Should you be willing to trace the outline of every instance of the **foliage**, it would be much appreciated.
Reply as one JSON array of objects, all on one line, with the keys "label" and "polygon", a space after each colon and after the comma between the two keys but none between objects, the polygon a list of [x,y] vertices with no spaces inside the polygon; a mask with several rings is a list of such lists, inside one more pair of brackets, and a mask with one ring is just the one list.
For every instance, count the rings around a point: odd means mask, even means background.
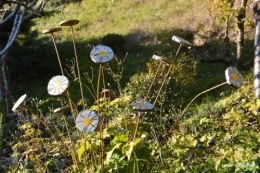
[{"label": "foliage", "polygon": [[105,35],[105,36],[101,38],[101,43],[104,45],[106,45],[110,47],[116,54],[119,53],[124,50],[125,42],[126,44],[124,37],[122,35],[116,34],[109,34]]},{"label": "foliage", "polygon": [[[75,118],[84,106],[77,95],[79,80],[76,73],[75,60],[71,60],[67,70],[71,83],[71,87],[68,91],[72,97],[67,94],[61,97],[53,97],[42,100],[32,99],[30,103],[27,102],[19,114],[20,119],[17,132],[13,134],[12,146],[15,152],[12,156],[18,160],[22,159],[23,166],[9,167],[9,172],[28,172],[33,170],[39,172],[65,171],[72,172],[176,172],[250,172],[259,172],[259,139],[258,135],[259,123],[259,102],[252,94],[252,84],[247,82],[242,88],[236,91],[227,87],[220,96],[215,93],[214,98],[204,97],[202,103],[198,102],[196,107],[190,107],[182,118],[183,106],[193,98],[194,94],[224,80],[224,66],[215,64],[203,65],[198,63],[193,52],[186,48],[175,59],[173,54],[177,49],[177,44],[172,44],[175,49],[163,49],[163,53],[159,52],[155,53],[170,60],[174,60],[169,77],[164,77],[170,66],[162,66],[155,82],[152,84],[156,72],[159,66],[158,62],[152,59],[150,61],[146,58],[151,56],[152,51],[146,51],[153,48],[158,51],[160,47],[144,47],[138,46],[138,53],[123,58],[119,55],[115,56],[113,60],[100,68],[102,72],[100,86],[97,85],[99,72],[98,65],[81,59],[81,69],[86,69],[90,71],[84,72],[86,79],[83,84],[91,94],[86,94],[87,108],[98,112],[102,126],[90,133],[81,133],[75,127]],[[145,99],[154,104],[153,110],[148,112],[139,112],[132,107],[132,103],[139,99]],[[112,85],[117,91],[117,98],[112,100],[96,95],[102,90]],[[142,70],[133,75],[124,88],[121,83],[124,75],[129,75],[126,70],[128,65],[134,69],[140,66]],[[65,113],[54,113],[54,109],[68,104],[71,100],[76,101],[73,105],[73,109]],[[108,1],[112,4],[103,2],[103,6],[99,6],[102,12],[116,4],[120,5],[124,1]],[[68,55],[66,52],[68,39],[59,37],[58,42],[64,51],[62,55]],[[169,40],[170,32],[160,34],[160,40]],[[158,92],[165,78],[166,82],[160,93]],[[130,1],[140,7],[143,3]],[[80,49],[89,47],[79,44]],[[98,6],[97,2],[90,11]],[[199,82],[198,77],[204,78]],[[184,31],[184,35],[191,36]],[[246,81],[253,77],[246,77]],[[157,94],[159,98],[156,103]],[[151,92],[148,91],[151,86]]]},{"label": "foliage", "polygon": [[[50,75],[48,74],[53,74],[57,73],[57,71],[54,65],[58,61],[52,57],[56,55],[52,54],[47,54],[48,51],[49,53],[49,49],[53,49],[53,47],[50,47],[46,44],[48,44],[47,40],[41,40],[37,39],[38,32],[33,32],[30,34],[30,38],[28,38],[24,35],[19,37],[16,44],[12,49],[11,47],[11,51],[13,51],[12,56],[11,54],[8,60],[7,60],[9,68],[13,70],[11,74],[14,76],[12,77],[21,80],[36,79],[40,77],[45,77]],[[17,81],[15,82],[19,82],[21,81]]]},{"label": "foliage", "polygon": [[[146,98],[149,100],[154,101],[167,69],[162,69],[154,86],[151,93],[147,96],[148,89],[151,85],[157,65],[151,62],[148,66],[150,70],[148,74],[144,73],[133,76],[129,83],[118,98],[111,100],[102,97],[89,108],[98,112],[103,126],[102,131],[98,130],[91,133],[81,134],[74,126],[75,112],[66,114],[54,113],[52,108],[44,115],[40,110],[42,105],[49,102],[33,100],[31,107],[21,112],[20,117],[24,117],[19,127],[19,132],[14,136],[13,147],[16,151],[13,156],[19,159],[27,157],[23,162],[24,166],[17,169],[27,171],[32,170],[41,171],[45,169],[51,172],[55,169],[73,172],[84,172],[89,171],[100,172],[147,172],[216,172],[258,171],[258,150],[259,146],[257,133],[258,109],[258,100],[250,101],[251,95],[241,94],[250,92],[252,85],[247,84],[229,96],[219,101],[214,106],[213,101],[203,105],[197,109],[191,109],[184,119],[180,118],[181,110],[170,103],[171,90],[167,89],[162,92],[153,112],[139,112],[132,109],[131,103],[138,99]],[[186,54],[182,54],[180,59],[173,65],[171,76],[166,83],[166,88],[171,87],[171,78],[179,81],[179,85],[183,87],[194,84],[193,79],[196,75],[196,62]],[[104,149],[105,155],[103,162],[104,166],[99,166],[102,161],[102,145]],[[246,141],[249,134],[252,139],[249,145]],[[15,172],[15,168],[10,167],[10,172]],[[66,166],[61,166],[60,159]],[[57,100],[63,105],[65,101]],[[178,71],[185,71],[184,75]],[[36,114],[31,111],[36,110]],[[225,95],[229,95],[229,91]]]}]

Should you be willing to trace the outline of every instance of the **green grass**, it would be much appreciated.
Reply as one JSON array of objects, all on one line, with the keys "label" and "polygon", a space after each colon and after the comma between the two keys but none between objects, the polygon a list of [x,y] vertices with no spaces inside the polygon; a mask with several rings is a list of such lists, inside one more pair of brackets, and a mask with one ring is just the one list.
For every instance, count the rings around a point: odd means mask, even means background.
[{"label": "green grass", "polygon": [[[213,18],[209,15],[208,11],[209,3],[201,0],[197,1],[193,0],[187,1],[147,0],[140,1],[120,0],[116,1],[100,0],[102,1],[89,0],[65,4],[59,7],[52,8],[48,8],[42,18],[34,19],[35,25],[31,27],[31,33],[34,33],[32,40],[36,40],[44,44],[40,49],[47,50],[41,54],[41,59],[47,56],[53,60],[49,63],[56,68],[50,72],[46,70],[43,80],[47,81],[54,75],[60,74],[58,63],[55,53],[55,50],[50,35],[43,35],[41,30],[59,27],[59,23],[65,19],[77,19],[80,21],[78,25],[73,26],[75,34],[80,67],[81,73],[86,73],[91,74],[91,68],[94,72],[94,80],[97,80],[97,75],[98,66],[92,62],[89,55],[92,47],[101,43],[101,38],[111,33],[120,34],[125,38],[126,44],[122,53],[116,55],[119,59],[123,59],[127,53],[127,58],[123,66],[123,77],[121,81],[122,86],[125,87],[131,76],[137,73],[147,72],[146,64],[152,60],[151,58],[154,53],[161,52],[161,55],[175,54],[179,45],[171,40],[172,35],[178,35],[196,44],[193,32],[206,33],[219,31],[219,27],[214,24]],[[199,63],[197,70],[196,83],[196,90],[191,89],[191,92],[198,92],[208,88],[224,80],[224,71],[226,67],[222,64],[203,64]],[[62,61],[64,67],[69,71],[67,65],[74,57],[70,27],[63,27],[61,31],[54,34]],[[221,40],[217,40],[217,42],[195,47],[190,50],[182,48],[181,52],[188,52],[188,54],[193,54],[195,59],[208,58],[218,58],[222,56]],[[37,87],[37,91],[33,91],[36,82],[26,79],[26,87],[19,87],[14,89],[16,97],[25,92],[29,92],[33,94],[39,93],[40,97],[44,97],[46,87]],[[78,84],[70,88],[77,99]],[[233,45],[231,53],[234,58],[235,47]],[[112,83],[111,77],[107,76],[106,81]],[[112,62],[114,70],[116,68],[116,63]],[[87,81],[82,74],[84,84]],[[191,93],[191,98],[196,93]],[[25,36],[30,39],[31,35]],[[26,46],[21,43],[21,47]],[[41,76],[36,79],[41,80]],[[29,90],[25,88],[33,88]]]}]

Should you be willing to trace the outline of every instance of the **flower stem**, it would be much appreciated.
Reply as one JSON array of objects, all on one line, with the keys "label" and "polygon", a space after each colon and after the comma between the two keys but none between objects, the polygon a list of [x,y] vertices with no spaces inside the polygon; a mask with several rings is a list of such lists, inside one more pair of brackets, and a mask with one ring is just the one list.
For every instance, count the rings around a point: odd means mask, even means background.
[{"label": "flower stem", "polygon": [[165,83],[171,70],[173,66],[173,64],[177,56],[182,45],[181,43],[178,49],[172,62],[169,68],[167,73],[164,78],[163,82],[158,92],[155,100],[153,104],[153,108],[156,103],[158,98]]},{"label": "flower stem", "polygon": [[51,34],[52,36],[52,38],[54,45],[57,56],[60,67],[62,75],[64,75],[63,67],[62,66],[59,54],[56,44],[55,39],[53,33]]},{"label": "flower stem", "polygon": [[188,108],[193,102],[193,101],[201,95],[207,92],[217,88],[226,84],[227,84],[227,82],[223,82],[225,83],[222,83],[218,85],[204,91],[195,96],[186,107],[182,112],[180,116],[180,118],[181,118]]},{"label": "flower stem", "polygon": [[[138,129],[138,128],[140,121],[141,113],[140,111],[138,117],[135,130],[133,138],[133,148],[134,146],[134,143]],[[132,147],[132,149],[129,156],[127,170],[126,172],[128,173],[129,165],[130,165],[130,161],[132,154],[134,148],[133,149]],[[131,143],[130,144],[131,146]]]},{"label": "flower stem", "polygon": [[72,25],[70,26],[71,28],[72,34],[72,38],[74,50],[76,60],[77,68],[78,75],[79,79],[80,89],[82,99],[83,109],[85,109],[84,98],[83,90],[82,87],[82,83],[81,78],[79,65],[78,60],[76,48],[75,42],[74,31]]},{"label": "flower stem", "polygon": [[145,101],[147,99],[153,85],[158,74],[162,64],[162,63],[161,61],[156,72],[154,76],[153,80],[147,93],[144,99]]},{"label": "flower stem", "polygon": [[54,134],[46,123],[37,115],[32,112],[31,109],[24,105],[23,106],[28,112],[39,120],[39,122],[41,122],[46,128],[50,134],[54,139],[58,146],[58,147],[67,161],[69,164],[70,162],[67,156],[60,145],[58,140],[57,139]]},{"label": "flower stem", "polygon": [[68,135],[72,145],[72,149],[75,159],[78,169],[79,169],[79,163],[76,153],[74,145],[74,141],[73,143],[70,133],[70,130],[69,130],[66,118],[64,114],[64,112],[62,112],[62,115],[65,122],[65,124],[67,131]]},{"label": "flower stem", "polygon": [[101,165],[102,169],[103,172],[104,168],[104,151],[103,136],[103,129],[101,120],[100,115],[100,103],[99,99],[100,91],[99,93],[100,87],[100,80],[101,76],[102,64],[100,64],[99,69],[98,81],[97,86],[97,90],[96,95],[97,93],[97,97],[98,113],[99,121],[98,125],[99,124],[100,140],[101,140],[100,147],[100,157],[99,161]]}]

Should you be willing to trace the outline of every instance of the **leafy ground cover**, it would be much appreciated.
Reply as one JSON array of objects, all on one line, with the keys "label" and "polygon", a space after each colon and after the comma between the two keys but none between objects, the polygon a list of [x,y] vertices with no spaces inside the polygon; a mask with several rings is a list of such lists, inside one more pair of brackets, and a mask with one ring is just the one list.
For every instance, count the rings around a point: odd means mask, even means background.
[{"label": "leafy ground cover", "polygon": [[[8,132],[13,137],[7,141],[13,149],[13,157],[22,164],[9,167],[7,171],[12,172],[22,171],[51,172],[59,171],[80,172],[247,172],[259,172],[259,139],[258,135],[259,123],[259,100],[254,98],[254,91],[252,85],[252,70],[241,71],[244,77],[244,85],[238,90],[225,85],[209,92],[198,98],[184,114],[184,109],[197,94],[226,81],[225,70],[232,64],[212,63],[202,63],[200,59],[209,60],[223,58],[221,40],[213,37],[215,31],[221,32],[220,25],[215,25],[212,18],[206,15],[208,3],[201,1],[100,1],[91,1],[71,3],[68,5],[50,9],[46,14],[46,18],[34,20],[36,25],[31,28],[31,39],[25,35],[21,35],[15,48],[26,52],[14,63],[9,62],[15,67],[23,61],[25,68],[21,66],[19,75],[13,89],[18,96],[27,93],[29,97],[26,102],[25,106],[20,107],[19,117],[14,128]],[[85,95],[84,106],[79,93],[79,83],[71,40],[70,30],[66,27],[55,35],[65,73],[71,83],[67,93],[71,93],[60,96],[50,97],[46,89],[49,80],[54,76],[61,74],[51,38],[41,33],[43,29],[57,27],[64,18],[64,14],[66,19],[77,18],[80,22],[75,28],[80,68],[83,75],[82,81]],[[115,55],[114,59],[102,67],[91,61],[90,53],[95,45],[105,43],[107,38],[107,44],[118,42],[119,51]],[[81,110],[90,109],[98,114],[99,122],[97,130],[87,133],[82,133],[75,126],[75,120]],[[175,60],[179,44],[171,40],[173,35],[178,35],[194,43],[198,42],[197,30],[206,35],[202,44],[189,49],[184,45]],[[169,77],[164,78],[169,66],[162,66],[151,57],[155,54],[171,60],[175,59]],[[132,108],[134,103],[140,99],[148,99],[144,104],[148,107],[156,101],[152,111],[148,109],[141,112]],[[104,89],[111,89],[116,91],[117,99],[106,99],[97,94]],[[249,35],[245,46],[249,52],[246,61],[252,64],[253,56],[252,39]],[[56,112],[55,109],[69,104],[73,109],[67,112]],[[36,63],[41,63],[40,70],[32,68]],[[234,56],[235,46],[232,42],[230,52]],[[31,61],[31,54],[38,55],[37,60]],[[164,80],[167,79],[162,91],[157,95]],[[155,83],[152,82],[158,69],[160,69]],[[154,84],[149,95],[146,94],[152,84]],[[125,45],[122,46],[121,38],[125,39]],[[112,37],[105,37],[111,34],[117,34]],[[33,45],[25,48],[24,45]],[[69,103],[72,99],[75,103]]]}]

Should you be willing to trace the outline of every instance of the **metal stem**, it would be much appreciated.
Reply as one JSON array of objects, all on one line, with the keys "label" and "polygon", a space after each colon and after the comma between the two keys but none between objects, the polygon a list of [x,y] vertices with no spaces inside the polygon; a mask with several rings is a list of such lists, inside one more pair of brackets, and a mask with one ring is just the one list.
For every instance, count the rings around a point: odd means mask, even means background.
[{"label": "metal stem", "polygon": [[144,99],[145,101],[147,99],[153,85],[158,74],[162,64],[162,62],[160,62],[159,66],[156,72],[152,82],[148,91]]},{"label": "metal stem", "polygon": [[172,62],[169,68],[167,73],[164,78],[163,82],[158,92],[155,100],[153,104],[153,108],[156,103],[162,89],[164,85],[171,70],[173,66],[173,64],[177,56],[182,45],[181,43],[178,49]]},{"label": "metal stem", "polygon": [[54,45],[57,56],[60,67],[62,75],[64,76],[64,73],[63,69],[60,58],[56,44],[55,39],[53,33],[51,34],[52,36],[52,38]]},{"label": "metal stem", "polygon": [[79,78],[80,88],[82,99],[83,109],[85,109],[84,98],[83,90],[82,87],[82,83],[81,78],[79,65],[78,60],[77,54],[75,41],[74,32],[72,25],[69,27],[71,27],[72,35],[73,44],[76,61],[77,67],[78,76]]}]

